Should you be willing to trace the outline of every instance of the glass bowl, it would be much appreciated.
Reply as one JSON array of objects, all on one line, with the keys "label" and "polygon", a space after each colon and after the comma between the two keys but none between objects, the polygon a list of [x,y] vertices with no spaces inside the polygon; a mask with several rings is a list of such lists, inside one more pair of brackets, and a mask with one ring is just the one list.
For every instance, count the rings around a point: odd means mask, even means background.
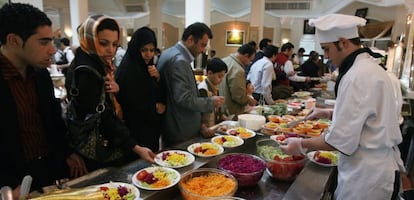
[{"label": "glass bowl", "polygon": [[264,170],[266,169],[266,165],[265,161],[258,157],[254,155],[241,153],[230,153],[220,157],[217,163],[218,168],[227,172],[233,175],[237,180],[239,186],[251,186],[257,184],[260,180],[263,175]]},{"label": "glass bowl", "polygon": [[238,183],[234,176],[229,173],[222,170],[210,168],[201,168],[197,169],[191,170],[182,175],[178,185],[180,191],[184,200],[202,200],[225,199],[228,197],[233,197],[238,188]]},{"label": "glass bowl", "polygon": [[275,141],[271,139],[265,139],[256,141],[257,153],[261,158],[266,161],[267,168],[266,170],[269,175],[270,176],[275,179],[285,181],[291,181],[295,179],[297,175],[301,172],[304,167],[306,163],[307,159],[304,155],[288,155],[283,153],[280,148],[279,144]]}]

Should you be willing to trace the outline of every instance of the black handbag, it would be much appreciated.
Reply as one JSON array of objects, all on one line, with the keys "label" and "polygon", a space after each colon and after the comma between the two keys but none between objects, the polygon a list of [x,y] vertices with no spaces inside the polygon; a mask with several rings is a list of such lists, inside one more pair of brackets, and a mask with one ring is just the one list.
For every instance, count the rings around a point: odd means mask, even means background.
[{"label": "black handbag", "polygon": [[[124,156],[121,149],[113,146],[104,136],[101,132],[100,128],[101,120],[101,113],[105,111],[105,100],[106,96],[105,87],[105,77],[93,68],[85,65],[82,65],[75,68],[72,73],[71,82],[71,88],[69,91],[71,98],[68,105],[66,116],[70,146],[75,149],[76,152],[90,159],[102,162],[107,162],[116,160]],[[91,71],[102,80],[102,89],[99,102],[94,113],[87,114],[84,119],[79,119],[76,109],[76,98],[79,94],[79,90],[76,86],[76,71],[80,69],[87,69]]]}]

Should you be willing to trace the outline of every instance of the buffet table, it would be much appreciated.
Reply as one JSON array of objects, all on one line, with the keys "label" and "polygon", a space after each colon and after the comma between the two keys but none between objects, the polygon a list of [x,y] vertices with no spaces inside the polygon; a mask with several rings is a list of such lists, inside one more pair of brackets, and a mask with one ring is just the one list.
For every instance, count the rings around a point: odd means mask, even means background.
[{"label": "buffet table", "polygon": [[[293,199],[297,200],[304,199],[325,199],[323,195],[329,195],[332,182],[336,176],[334,167],[323,167],[308,161],[302,171],[293,182],[286,182],[274,180],[265,172],[263,176],[257,185],[252,187],[239,187],[235,196],[247,199],[270,199],[274,200],[281,199]],[[134,173],[143,168],[150,166],[152,164],[140,159],[120,168],[109,168],[101,169],[79,178],[69,181],[64,185],[73,188],[82,187],[99,184],[106,183],[110,181],[119,182],[131,183],[131,178]],[[174,199],[178,200],[182,199],[180,192],[177,185],[167,189],[158,191],[151,191],[140,189],[140,198],[147,200]],[[268,136],[259,133],[255,137],[245,140],[245,143],[241,146],[233,148],[226,148],[223,154],[236,152],[243,153],[256,154],[256,141],[261,139],[268,138]],[[182,174],[190,170],[205,167],[216,168],[218,156],[211,158],[205,158],[197,157],[194,163],[185,167],[176,170]],[[209,141],[209,139],[199,137],[180,144],[170,149],[181,150],[186,150],[189,145],[198,142]]]}]

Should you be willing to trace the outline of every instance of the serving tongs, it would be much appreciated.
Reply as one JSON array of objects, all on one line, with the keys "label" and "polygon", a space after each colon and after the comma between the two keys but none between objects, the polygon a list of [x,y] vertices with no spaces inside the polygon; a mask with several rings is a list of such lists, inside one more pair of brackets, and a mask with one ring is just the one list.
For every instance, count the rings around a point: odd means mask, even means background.
[{"label": "serving tongs", "polygon": [[292,121],[286,124],[286,127],[289,128],[295,127],[298,123],[302,122],[307,120],[307,117],[304,117],[304,118],[297,120]]},{"label": "serving tongs", "polygon": [[297,120],[292,121],[286,124],[286,127],[289,128],[295,127],[298,123],[308,120],[308,116],[315,110],[313,108],[311,109],[310,110],[304,118]]}]

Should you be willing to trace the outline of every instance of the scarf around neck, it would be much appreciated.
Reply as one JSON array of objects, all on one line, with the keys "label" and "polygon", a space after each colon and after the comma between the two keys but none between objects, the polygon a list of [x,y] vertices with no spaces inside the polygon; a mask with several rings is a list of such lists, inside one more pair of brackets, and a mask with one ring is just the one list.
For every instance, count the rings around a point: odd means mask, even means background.
[{"label": "scarf around neck", "polygon": [[357,56],[362,53],[367,53],[371,56],[375,58],[378,58],[383,57],[381,54],[372,52],[372,50],[368,48],[360,48],[352,53],[346,57],[342,63],[340,68],[338,69],[339,73],[335,84],[335,97],[336,95],[337,97],[339,84],[344,75],[346,74],[353,65],[354,62]]}]

